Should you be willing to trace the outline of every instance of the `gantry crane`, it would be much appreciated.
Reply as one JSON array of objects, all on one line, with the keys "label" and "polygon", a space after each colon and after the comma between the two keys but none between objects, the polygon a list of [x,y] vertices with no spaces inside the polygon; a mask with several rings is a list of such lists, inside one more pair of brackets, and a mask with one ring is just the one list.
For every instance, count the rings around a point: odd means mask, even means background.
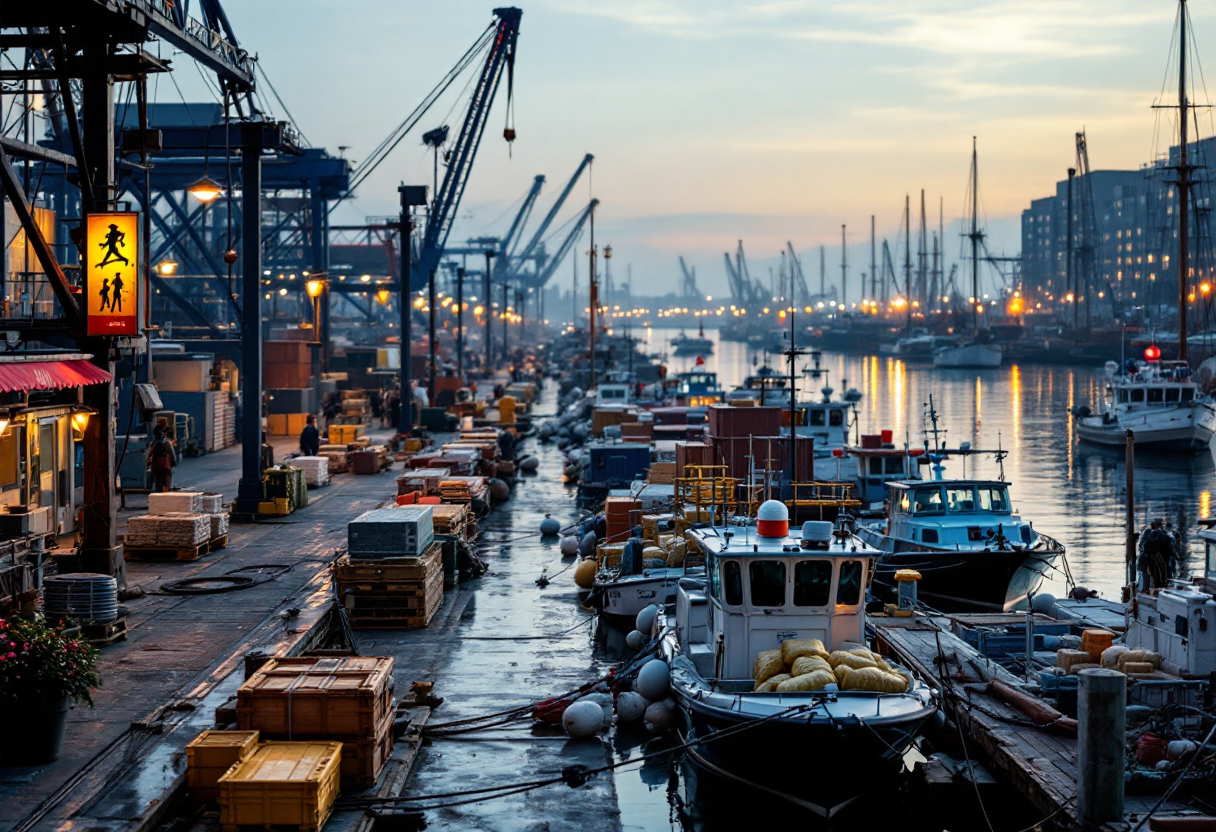
[{"label": "gantry crane", "polygon": [[679,256],[679,261],[682,273],[681,296],[690,299],[698,298],[700,294],[696,281],[695,266],[690,269],[686,264],[683,257]]},{"label": "gantry crane", "polygon": [[787,241],[787,251],[790,264],[790,270],[791,294],[799,306],[809,305],[810,297],[809,289],[807,285],[801,263],[794,250],[791,242]]},{"label": "gantry crane", "polygon": [[1069,288],[1075,292],[1076,301],[1085,303],[1086,325],[1090,324],[1092,306],[1091,297],[1097,283],[1096,266],[1099,241],[1092,180],[1085,131],[1075,134],[1078,177],[1080,192],[1078,216],[1079,222],[1079,231],[1077,245],[1077,285]]}]

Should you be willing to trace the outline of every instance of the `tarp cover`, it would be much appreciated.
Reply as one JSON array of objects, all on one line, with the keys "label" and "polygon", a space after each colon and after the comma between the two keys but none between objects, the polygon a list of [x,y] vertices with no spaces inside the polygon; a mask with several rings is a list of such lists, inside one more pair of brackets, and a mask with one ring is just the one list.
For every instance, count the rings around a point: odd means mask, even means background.
[{"label": "tarp cover", "polygon": [[109,373],[84,360],[75,359],[58,361],[28,361],[8,363],[0,361],[0,392],[13,392],[29,390],[53,390],[108,382],[113,378]]}]

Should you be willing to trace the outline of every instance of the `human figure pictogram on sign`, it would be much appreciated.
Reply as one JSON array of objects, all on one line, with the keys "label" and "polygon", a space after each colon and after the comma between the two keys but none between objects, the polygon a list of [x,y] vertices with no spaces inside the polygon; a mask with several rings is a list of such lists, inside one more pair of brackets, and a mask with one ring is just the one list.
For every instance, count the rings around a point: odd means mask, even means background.
[{"label": "human figure pictogram on sign", "polygon": [[124,284],[121,278],[121,273],[116,273],[112,284],[113,296],[110,307],[112,312],[122,312],[122,291]]},{"label": "human figure pictogram on sign", "polygon": [[105,311],[111,304],[110,296],[111,286],[108,278],[105,278],[99,292],[101,302],[100,311]]},{"label": "human figure pictogram on sign", "polygon": [[95,265],[102,267],[112,262],[121,262],[128,265],[130,261],[118,251],[119,247],[126,248],[125,234],[119,231],[117,224],[109,224],[109,230],[102,241],[97,246],[106,249],[103,260]]}]

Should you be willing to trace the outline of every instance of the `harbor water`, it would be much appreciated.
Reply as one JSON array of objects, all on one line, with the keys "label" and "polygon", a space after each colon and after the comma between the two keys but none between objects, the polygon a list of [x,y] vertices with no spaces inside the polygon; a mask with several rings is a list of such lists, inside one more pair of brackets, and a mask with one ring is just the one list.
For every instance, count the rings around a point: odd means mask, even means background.
[{"label": "harbor water", "polygon": [[[811,357],[800,357],[797,375],[800,398],[819,397],[819,389],[829,385],[838,399],[847,388],[856,388],[863,396],[856,409],[857,431],[863,434],[891,430],[896,442],[923,448],[931,395],[945,444],[953,449],[967,441],[975,449],[1005,449],[1004,473],[1010,484],[1015,511],[1066,547],[1068,563],[1077,584],[1099,590],[1104,598],[1117,599],[1124,580],[1126,488],[1123,450],[1089,446],[1076,441],[1069,409],[1085,403],[1097,410],[1107,380],[1102,366],[1008,365],[989,370],[944,370],[891,357],[823,353],[820,364],[826,375],[813,383],[801,372]],[[1198,521],[1209,518],[1216,475],[1213,453],[1209,450],[1194,456],[1138,452],[1135,467],[1135,515],[1140,529],[1156,518],[1170,521],[1187,536],[1192,570],[1202,570],[1202,551],[1193,534]],[[717,329],[706,329],[706,336],[715,341],[714,355],[706,356],[704,370],[715,371],[724,390],[735,387],[767,361],[777,373],[789,374],[785,357],[751,349],[745,344],[718,340]],[[680,329],[645,329],[644,352],[666,355],[670,371],[693,370],[697,356],[673,357],[667,345]],[[1001,470],[991,454],[949,459],[944,476],[998,476]],[[1063,572],[1059,572],[1041,590],[1058,594],[1067,591]],[[1120,359],[1115,345],[1110,359]]]}]

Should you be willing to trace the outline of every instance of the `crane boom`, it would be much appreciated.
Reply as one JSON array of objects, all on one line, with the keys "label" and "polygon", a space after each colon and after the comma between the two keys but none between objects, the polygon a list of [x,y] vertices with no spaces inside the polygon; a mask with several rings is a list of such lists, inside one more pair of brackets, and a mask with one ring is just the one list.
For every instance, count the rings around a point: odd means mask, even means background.
[{"label": "crane boom", "polygon": [[499,257],[513,256],[521,238],[520,234],[530,215],[546,180],[545,175],[537,175],[520,209],[503,239],[500,246]]},{"label": "crane boom", "polygon": [[599,203],[599,199],[592,199],[584,210],[577,218],[566,237],[559,246],[555,254],[549,258],[538,274],[533,286],[538,288],[544,286],[552,276],[581,234],[584,227]]},{"label": "crane boom", "polygon": [[587,153],[583,159],[577,169],[537,228],[532,237],[519,255],[513,259],[513,263],[501,263],[495,272],[502,272],[499,278],[517,275],[523,262],[535,256],[543,238],[586,168],[594,161],[594,155]]},{"label": "crane boom", "polygon": [[686,264],[683,257],[679,256],[679,261],[683,276],[682,290],[681,293],[684,297],[691,298],[699,297],[700,293],[696,284],[695,267],[689,268]]},{"label": "crane boom", "polygon": [[504,68],[508,74],[508,97],[513,85],[514,60],[522,10],[512,7],[493,10],[498,19],[492,43],[477,83],[473,91],[461,130],[450,152],[450,160],[442,183],[433,201],[416,261],[411,265],[410,290],[416,291],[424,287],[442,259],[446,242],[462,198]]},{"label": "crane boom", "polygon": [[796,304],[804,306],[809,304],[810,296],[809,290],[800,261],[795,252],[791,242],[787,241],[787,250],[791,266],[791,279],[797,290],[790,293],[796,297]]}]

